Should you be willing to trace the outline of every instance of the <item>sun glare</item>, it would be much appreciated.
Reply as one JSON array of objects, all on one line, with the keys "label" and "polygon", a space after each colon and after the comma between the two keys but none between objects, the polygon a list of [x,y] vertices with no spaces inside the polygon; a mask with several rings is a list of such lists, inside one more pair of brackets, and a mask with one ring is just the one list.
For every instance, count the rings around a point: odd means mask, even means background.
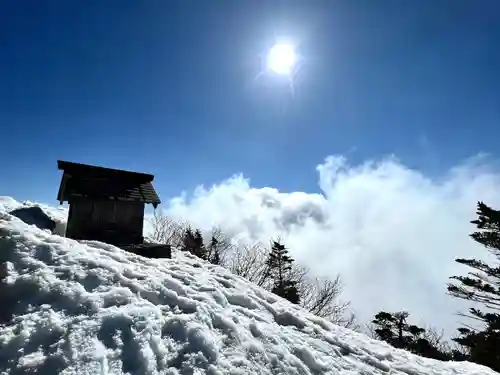
[{"label": "sun glare", "polygon": [[294,67],[297,60],[297,56],[295,52],[294,46],[290,44],[275,44],[270,50],[267,57],[267,61],[268,69],[277,74],[282,75],[292,75]]}]

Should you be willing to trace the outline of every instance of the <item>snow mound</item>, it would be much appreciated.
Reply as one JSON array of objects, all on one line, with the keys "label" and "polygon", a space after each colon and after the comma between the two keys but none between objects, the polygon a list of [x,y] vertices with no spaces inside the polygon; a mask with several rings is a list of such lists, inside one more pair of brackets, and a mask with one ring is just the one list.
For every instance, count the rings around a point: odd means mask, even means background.
[{"label": "snow mound", "polygon": [[[29,224],[36,225],[42,229],[44,228],[49,229],[56,234],[63,236],[65,235],[67,218],[68,214],[68,209],[64,207],[55,208],[48,205],[27,201],[21,203],[10,197],[6,196],[0,196],[0,213],[5,212],[11,213],[20,218]],[[49,221],[55,222],[55,226],[48,224]]]},{"label": "snow mound", "polygon": [[0,212],[7,212],[18,208],[23,205],[11,197],[5,196],[0,196]]},{"label": "snow mound", "polygon": [[41,229],[46,229],[52,232],[55,230],[56,225],[55,221],[48,216],[41,208],[36,206],[30,207],[23,207],[15,209],[9,212],[12,215],[17,217],[26,223],[31,225],[35,225]]},{"label": "snow mound", "polygon": [[429,374],[452,375],[465,374],[486,375],[495,373],[484,367],[469,363],[442,362],[419,357],[335,325],[316,317],[222,269],[180,252],[174,253],[174,259],[149,259],[125,252],[113,246],[91,241],[83,243],[54,235],[27,224],[3,211],[0,215],[0,367],[1,374],[128,374],[132,375],[153,374],[316,374],[393,374],[408,375]]}]

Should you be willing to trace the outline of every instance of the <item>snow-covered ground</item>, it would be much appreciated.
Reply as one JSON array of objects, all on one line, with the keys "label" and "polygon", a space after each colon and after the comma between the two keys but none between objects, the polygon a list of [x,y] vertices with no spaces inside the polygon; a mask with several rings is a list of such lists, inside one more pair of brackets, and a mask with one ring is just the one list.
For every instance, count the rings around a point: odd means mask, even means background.
[{"label": "snow-covered ground", "polygon": [[188,254],[174,251],[174,259],[153,260],[127,253],[113,246],[97,242],[82,243],[55,235],[26,224],[17,218],[6,213],[14,203],[4,199],[0,205],[0,374],[129,374],[133,375],[152,374],[340,374],[344,375],[365,374],[437,375],[480,374],[495,374],[490,369],[470,363],[443,362],[422,358],[329,323],[271,294],[222,268],[204,262]]},{"label": "snow-covered ground", "polygon": [[64,236],[66,229],[66,225],[68,213],[68,209],[63,206],[55,207],[44,204],[28,201],[21,203],[17,201],[11,197],[5,196],[0,196],[0,212],[9,212],[18,209],[22,208],[35,207],[39,207],[48,217],[54,221],[56,225],[55,229],[55,233],[59,234]]}]

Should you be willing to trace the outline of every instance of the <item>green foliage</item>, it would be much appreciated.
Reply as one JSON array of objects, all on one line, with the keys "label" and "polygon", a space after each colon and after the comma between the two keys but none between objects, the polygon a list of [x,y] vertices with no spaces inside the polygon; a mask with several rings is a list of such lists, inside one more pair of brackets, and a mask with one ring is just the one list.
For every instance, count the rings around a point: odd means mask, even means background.
[{"label": "green foliage", "polygon": [[272,247],[266,262],[267,269],[266,276],[273,279],[273,286],[271,290],[274,293],[288,300],[293,303],[298,304],[300,300],[299,292],[297,286],[297,281],[293,279],[291,273],[294,260],[289,256],[288,251],[285,246],[278,241],[273,241]]},{"label": "green foliage", "polygon": [[230,238],[223,233],[220,228],[216,227],[212,228],[211,235],[210,243],[207,247],[207,258],[212,264],[224,266],[226,261],[226,257],[233,248]]},{"label": "green foliage", "polygon": [[197,229],[194,234],[194,250],[193,254],[197,256],[202,259],[207,260],[207,252],[205,248],[203,237],[200,230],[198,229]]},{"label": "green foliage", "polygon": [[207,252],[204,245],[203,237],[200,230],[193,231],[189,226],[185,231],[183,238],[183,243],[182,250],[187,251],[196,256],[202,259],[207,260]]},{"label": "green foliage", "polygon": [[422,356],[442,360],[449,360],[455,357],[453,353],[438,349],[439,339],[432,343],[429,338],[430,337],[424,328],[413,325],[407,323],[408,313],[403,311],[392,313],[382,311],[375,315],[375,319],[371,322],[376,326],[374,331],[377,338],[384,341],[397,348],[404,349]]},{"label": "green foliage", "polygon": [[297,305],[300,301],[299,293],[297,287],[297,282],[290,280],[286,280],[281,284],[276,284],[271,291],[275,294],[280,296]]},{"label": "green foliage", "polygon": [[[474,308],[469,309],[469,314],[462,314],[481,324],[483,328],[479,329],[464,327],[459,329],[460,336],[453,340],[467,348],[471,361],[488,366],[496,371],[500,371],[500,313],[500,267],[487,265],[484,261],[473,259],[456,259],[457,262],[473,269],[467,276],[454,276],[450,278],[456,281],[448,285],[447,290],[454,297],[482,304],[484,311]],[[495,257],[500,261],[500,212],[491,208],[482,202],[478,202],[477,211],[478,219],[471,222],[476,225],[478,230],[470,235],[475,241],[483,245]]]},{"label": "green foliage", "polygon": [[203,236],[200,230],[198,229],[194,231],[189,227],[184,231],[182,251],[187,251],[200,258],[216,265],[223,265],[225,253],[231,248],[231,244],[228,238],[223,235],[219,229],[214,229],[212,235],[210,242],[208,246],[205,245]]},{"label": "green foliage", "polygon": [[220,251],[219,242],[214,236],[212,236],[209,247],[209,257],[210,261],[212,264],[221,265],[222,263],[221,255]]}]

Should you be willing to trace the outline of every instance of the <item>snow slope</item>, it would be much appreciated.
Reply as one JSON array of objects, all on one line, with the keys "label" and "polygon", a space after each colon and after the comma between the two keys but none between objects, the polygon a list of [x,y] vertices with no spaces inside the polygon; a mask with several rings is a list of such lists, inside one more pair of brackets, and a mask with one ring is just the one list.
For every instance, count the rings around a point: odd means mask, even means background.
[{"label": "snow slope", "polygon": [[66,225],[68,213],[68,209],[65,207],[54,207],[44,204],[37,203],[28,201],[21,203],[17,201],[11,197],[5,196],[0,196],[0,212],[9,212],[17,209],[29,207],[39,207],[49,218],[53,220],[56,224],[55,232],[60,235],[64,236],[66,229]]},{"label": "snow slope", "polygon": [[338,374],[347,375],[362,374],[425,375],[494,374],[490,369],[470,363],[446,363],[419,357],[343,328],[328,323],[220,268],[203,262],[188,254],[176,252],[173,259],[154,260],[127,253],[115,247],[97,242],[82,243],[54,235],[27,224],[4,212],[0,212],[0,362],[0,374],[129,374],[133,375],[150,374]]}]

